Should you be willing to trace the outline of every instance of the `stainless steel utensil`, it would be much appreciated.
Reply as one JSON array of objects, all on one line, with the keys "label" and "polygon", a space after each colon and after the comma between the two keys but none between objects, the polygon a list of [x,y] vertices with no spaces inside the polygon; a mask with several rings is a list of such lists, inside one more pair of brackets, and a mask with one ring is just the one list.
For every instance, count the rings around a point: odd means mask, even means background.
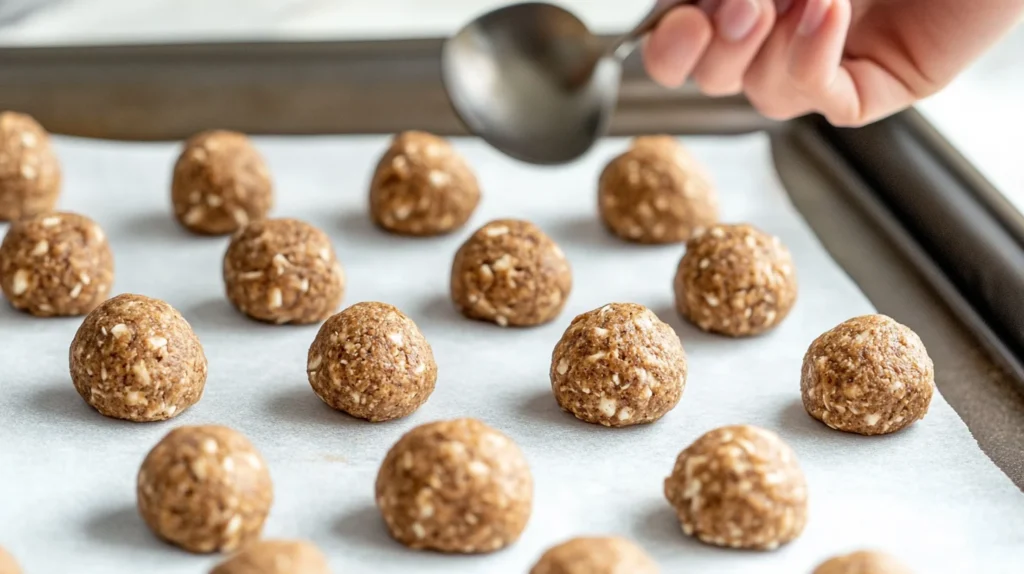
[{"label": "stainless steel utensil", "polygon": [[479,16],[446,41],[442,55],[442,71],[444,84],[454,108],[469,130],[506,154],[523,161],[536,164],[558,164],[570,162],[587,152],[606,131],[617,100],[622,62],[642,39],[671,8],[696,0],[660,1],[632,30],[609,45],[600,41],[575,15],[560,7],[544,3],[525,3],[506,6]]}]

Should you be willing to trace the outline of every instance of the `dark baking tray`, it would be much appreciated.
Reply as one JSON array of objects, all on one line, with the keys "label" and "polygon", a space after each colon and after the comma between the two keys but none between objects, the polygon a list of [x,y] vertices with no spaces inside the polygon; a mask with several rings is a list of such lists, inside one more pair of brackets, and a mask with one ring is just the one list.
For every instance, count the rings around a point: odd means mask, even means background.
[{"label": "dark baking tray", "polygon": [[[792,199],[830,253],[881,311],[912,327],[922,336],[936,363],[937,384],[989,456],[1024,489],[1024,394],[1024,218],[914,110],[862,129],[837,129],[814,117],[780,123],[763,120],[742,98],[707,99],[690,88],[671,91],[652,85],[635,59],[627,62],[619,105],[611,126],[612,133],[725,134],[769,130],[778,172]],[[257,43],[0,49],[0,108],[30,112],[54,133],[129,140],[181,139],[201,129],[220,127],[260,134],[388,133],[406,129],[422,129],[453,136],[466,132],[449,106],[440,80],[440,39],[364,42]]]}]

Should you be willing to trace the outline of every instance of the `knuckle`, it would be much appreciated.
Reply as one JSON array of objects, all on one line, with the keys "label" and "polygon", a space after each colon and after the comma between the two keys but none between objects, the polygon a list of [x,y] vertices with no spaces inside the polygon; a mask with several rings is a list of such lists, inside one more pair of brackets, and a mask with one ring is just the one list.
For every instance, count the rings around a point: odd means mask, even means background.
[{"label": "knuckle", "polygon": [[735,96],[743,91],[742,81],[738,79],[733,79],[718,77],[705,73],[698,72],[694,74],[693,78],[702,93],[708,96],[716,97]]}]

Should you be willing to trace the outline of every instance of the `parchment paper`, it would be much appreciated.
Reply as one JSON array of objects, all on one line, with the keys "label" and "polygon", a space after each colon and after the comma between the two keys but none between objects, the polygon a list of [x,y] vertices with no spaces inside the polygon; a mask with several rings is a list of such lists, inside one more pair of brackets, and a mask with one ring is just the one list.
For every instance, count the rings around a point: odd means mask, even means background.
[{"label": "parchment paper", "polygon": [[[801,292],[796,309],[777,331],[759,338],[739,341],[704,335],[680,320],[673,310],[671,281],[682,247],[632,247],[606,235],[595,218],[595,183],[602,165],[625,147],[625,140],[607,140],[582,162],[565,168],[535,168],[507,160],[475,140],[456,141],[480,176],[485,198],[467,229],[441,239],[402,239],[376,231],[366,217],[365,196],[372,167],[387,142],[382,137],[257,139],[276,178],[278,203],[274,215],[306,219],[331,234],[350,281],[344,304],[373,299],[394,303],[415,319],[433,346],[440,373],[436,393],[410,418],[385,424],[359,422],[324,406],[307,386],[305,354],[318,328],[259,325],[238,315],[223,297],[220,270],[227,239],[190,237],[171,220],[168,188],[177,144],[132,144],[58,139],[67,182],[61,208],[88,213],[104,226],[114,246],[117,268],[115,292],[135,292],[165,299],[183,312],[202,340],[211,365],[203,400],[173,422],[137,425],[103,418],[84,404],[69,383],[67,349],[81,319],[40,320],[0,307],[0,543],[17,555],[28,573],[204,573],[217,558],[192,556],[155,540],[135,513],[134,486],[138,465],[151,447],[175,425],[225,423],[248,435],[267,458],[275,483],[276,500],[264,534],[271,537],[307,537],[329,553],[336,572],[451,572],[511,574],[525,572],[545,548],[574,535],[609,533],[635,538],[671,573],[806,573],[831,554],[867,547],[893,552],[923,573],[1020,573],[1024,562],[1024,495],[984,456],[959,418],[939,395],[925,420],[894,436],[867,438],[832,431],[806,416],[799,399],[800,358],[813,338],[846,318],[873,311],[868,301],[821,247],[790,203],[773,172],[766,136],[690,140],[693,152],[711,169],[721,191],[724,220],[752,222],[785,240],[797,261]],[[430,420],[475,416],[506,432],[522,446],[531,462],[536,484],[534,514],[523,538],[512,548],[488,557],[454,557],[407,550],[390,540],[373,505],[373,481],[386,450],[410,427]],[[730,423],[752,423],[776,430],[795,448],[810,483],[810,521],[802,538],[774,553],[739,552],[707,547],[683,536],[661,490],[678,452],[706,430]],[[558,410],[547,378],[551,349],[573,316],[614,300],[645,303],[677,330],[690,357],[690,378],[680,406],[655,425],[616,430],[587,425]],[[524,331],[463,320],[448,303],[447,284],[451,257],[463,238],[490,218],[511,216],[531,219],[559,241],[574,267],[575,287],[564,314],[553,324]]]}]

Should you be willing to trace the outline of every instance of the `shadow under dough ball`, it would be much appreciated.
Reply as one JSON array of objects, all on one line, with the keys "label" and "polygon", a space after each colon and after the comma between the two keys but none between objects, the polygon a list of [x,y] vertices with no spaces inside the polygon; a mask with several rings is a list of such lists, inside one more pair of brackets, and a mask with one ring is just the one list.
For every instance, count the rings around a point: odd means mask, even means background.
[{"label": "shadow under dough ball", "polygon": [[51,147],[49,135],[37,121],[28,115],[3,110],[0,114],[0,221],[12,221],[50,211],[55,207],[59,198],[62,180],[61,170],[58,159]]},{"label": "shadow under dough ball", "polygon": [[137,476],[137,500],[139,513],[151,531],[160,538],[189,552],[204,553],[236,550],[259,538],[273,500],[271,477],[263,459],[246,437],[228,427],[209,425],[205,426],[183,426],[170,431],[146,456]]},{"label": "shadow under dough ball", "polygon": [[880,435],[898,431],[925,417],[934,393],[934,365],[918,335],[909,328],[884,315],[867,315],[848,320],[818,337],[810,346],[804,357],[801,375],[801,393],[804,406],[809,414],[834,429],[865,435]]},{"label": "shadow under dough ball", "polygon": [[261,540],[249,544],[240,551],[220,563],[211,570],[209,574],[332,574],[326,557],[316,546],[306,541],[294,540]]},{"label": "shadow under dough ball", "polygon": [[106,301],[89,314],[78,329],[70,348],[70,373],[75,388],[87,403],[105,416],[138,422],[159,421],[179,415],[202,397],[207,375],[207,361],[201,344],[187,321],[166,302],[138,295],[122,294]]},{"label": "shadow under dough ball", "polygon": [[664,136],[644,136],[635,139],[627,151],[609,162],[600,175],[598,187],[598,205],[601,218],[607,228],[622,239],[638,243],[653,244],[679,243],[685,241],[698,231],[719,221],[717,194],[704,170],[675,138]]},{"label": "shadow under dough ball", "polygon": [[0,574],[21,574],[22,571],[13,556],[7,552],[4,548],[0,547]]},{"label": "shadow under dough ball", "polygon": [[450,286],[452,300],[459,311],[469,318],[492,322],[502,326],[532,326],[549,322],[556,318],[565,305],[572,287],[572,273],[570,265],[560,248],[534,224],[519,220],[497,220],[489,223],[475,232],[457,251],[452,266]]},{"label": "shadow under dough ball", "polygon": [[114,259],[105,234],[98,224],[85,216],[69,213],[52,212],[24,218],[12,223],[0,247],[0,286],[12,306],[38,316],[74,316],[86,314],[96,308],[109,295],[114,278]]},{"label": "shadow under dough ball", "polygon": [[646,553],[643,549],[631,541],[620,537],[580,537],[561,543],[547,550],[533,567],[528,574],[658,574],[660,570],[655,562]]},{"label": "shadow under dough ball", "polygon": [[356,304],[331,317],[321,327],[308,352],[307,375],[314,392],[329,406],[355,417],[375,422],[385,421],[407,416],[419,408],[433,392],[437,377],[437,368],[431,347],[413,321],[393,306],[375,301]]},{"label": "shadow under dough ball", "polygon": [[517,445],[502,433],[475,419],[458,419],[424,424],[409,431],[390,449],[380,468],[376,482],[376,502],[391,535],[402,544],[415,549],[427,549],[448,553],[484,553],[496,551],[515,542],[524,530],[531,514],[533,498],[533,479],[525,457]]},{"label": "shadow under dough ball", "polygon": [[396,136],[377,165],[370,187],[369,202],[371,219],[380,227],[396,234],[416,236],[428,236],[448,233],[464,225],[477,207],[480,197],[478,180],[463,157],[457,153],[448,141],[434,135],[417,131],[407,131]]},{"label": "shadow under dough ball", "polygon": [[223,259],[223,276],[227,297],[238,310],[256,320],[272,323],[308,324],[324,320],[336,311],[344,295],[345,277],[328,236],[312,225],[295,219],[271,219],[252,223],[233,236]]},{"label": "shadow under dough ball", "polygon": [[264,219],[273,205],[273,188],[270,174],[262,157],[245,134],[221,130],[212,130],[199,133],[188,139],[174,167],[171,195],[175,217],[182,226],[195,233],[205,235],[220,235],[232,233],[251,222]]},{"label": "shadow under dough ball", "polygon": [[687,359],[682,345],[674,330],[643,305],[628,303],[613,303],[577,316],[572,322],[553,351],[550,374],[553,393],[560,407],[583,421],[611,427],[620,427],[653,422],[659,419],[677,405],[685,388],[687,372]]},{"label": "shadow under dough ball", "polygon": [[914,574],[909,568],[891,556],[873,551],[859,551],[848,554],[834,557],[819,565],[811,574]]},{"label": "shadow under dough ball", "polygon": [[735,337],[758,335],[772,329],[784,320],[796,302],[798,286],[793,260],[788,250],[779,239],[746,224],[730,225],[718,224],[690,239],[678,267],[674,282],[676,306],[681,315],[704,331]]},{"label": "shadow under dough ball", "polygon": [[671,474],[664,482],[664,495],[676,511],[684,533],[712,545],[742,549],[773,550],[799,536],[805,527],[807,515],[807,485],[802,471],[791,448],[776,433],[748,425],[720,427],[703,435],[680,453]]}]

